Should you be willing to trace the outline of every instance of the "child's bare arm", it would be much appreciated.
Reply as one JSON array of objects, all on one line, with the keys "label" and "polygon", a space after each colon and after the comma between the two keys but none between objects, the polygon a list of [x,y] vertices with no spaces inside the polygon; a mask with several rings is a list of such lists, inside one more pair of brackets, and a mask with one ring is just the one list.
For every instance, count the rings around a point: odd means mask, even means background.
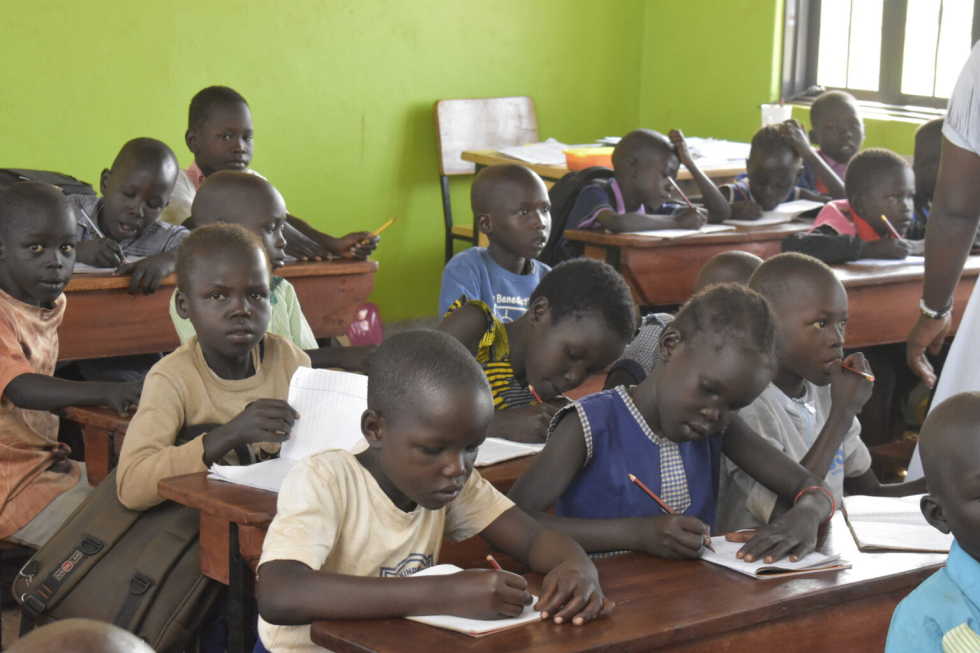
[{"label": "child's bare arm", "polygon": [[354,232],[338,238],[333,237],[316,229],[303,220],[290,214],[287,219],[287,223],[284,228],[284,235],[287,241],[287,253],[296,256],[291,250],[294,242],[298,252],[304,254],[296,258],[311,259],[324,259],[330,257],[365,259],[377,248],[380,236],[375,236],[370,232]]},{"label": "child's bare arm", "polygon": [[495,410],[487,436],[522,442],[535,443],[543,443],[547,438],[547,430],[553,417],[557,412],[557,408],[548,403],[534,404],[513,408]]},{"label": "child's bare arm", "polygon": [[461,342],[475,357],[478,353],[480,340],[487,329],[487,315],[479,306],[463,305],[444,318],[436,329],[447,333]]},{"label": "child's bare arm", "polygon": [[844,478],[844,489],[848,494],[857,495],[865,495],[889,497],[898,497],[928,493],[928,488],[924,477],[912,482],[905,483],[901,482],[889,484],[882,484],[872,470],[869,469],[861,475]]},{"label": "child's bare arm", "polygon": [[681,163],[687,167],[691,174],[693,179],[702,193],[702,200],[708,212],[708,223],[719,223],[731,217],[731,205],[724,197],[718,188],[697,165],[690,153],[688,146],[681,130],[670,130],[669,138],[677,150]]},{"label": "child's bare arm", "polygon": [[23,409],[34,410],[55,411],[70,406],[94,406],[103,405],[115,409],[123,416],[138,403],[143,385],[142,381],[121,383],[73,381],[53,377],[41,374],[28,373],[19,375],[9,382],[3,392],[13,404]]},{"label": "child's bare arm", "polygon": [[350,371],[354,371],[367,373],[369,370],[370,360],[378,345],[362,345],[364,346],[346,347],[330,346],[306,351],[310,358],[312,368],[338,368]]},{"label": "child's bare arm", "polygon": [[581,421],[571,414],[559,423],[542,452],[537,455],[531,465],[518,479],[508,495],[520,507],[547,527],[569,535],[588,553],[627,550],[644,551],[659,557],[678,558],[694,558],[700,555],[709,528],[696,518],[683,515],[668,515],[653,517],[598,519],[580,519],[549,515],[545,511],[555,503],[585,463],[586,451]]},{"label": "child's bare arm", "polygon": [[131,263],[124,263],[115,269],[113,276],[132,275],[129,287],[129,294],[135,295],[140,288],[145,295],[155,293],[162,280],[174,271],[175,267],[177,249],[159,253]]},{"label": "child's bare arm", "polygon": [[687,209],[675,215],[652,215],[638,212],[619,214],[612,210],[605,210],[598,214],[597,219],[602,226],[610,232],[619,233],[667,229],[698,229],[709,220],[707,213],[702,209]]},{"label": "child's bare arm", "polygon": [[810,144],[804,127],[796,119],[791,119],[782,123],[779,128],[781,134],[797,151],[803,160],[809,163],[813,167],[816,174],[824,183],[833,199],[844,199],[846,195],[844,183]]}]

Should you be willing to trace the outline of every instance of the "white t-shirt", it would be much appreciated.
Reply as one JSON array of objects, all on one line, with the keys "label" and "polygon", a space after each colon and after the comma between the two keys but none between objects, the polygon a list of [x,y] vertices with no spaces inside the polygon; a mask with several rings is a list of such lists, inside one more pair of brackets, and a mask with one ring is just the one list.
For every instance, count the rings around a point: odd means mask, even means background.
[{"label": "white t-shirt", "polygon": [[[812,446],[828,418],[832,404],[829,386],[817,386],[805,381],[805,391],[803,397],[793,400],[773,383],[749,406],[739,411],[738,415],[757,433],[796,461],[801,461]],[[716,531],[720,533],[767,524],[778,497],[724,456],[722,464],[718,509],[716,517]],[[842,502],[844,478],[858,476],[870,469],[871,460],[870,453],[860,437],[860,424],[855,417],[824,479],[833,494],[839,508]]]},{"label": "white t-shirt", "polygon": [[[333,450],[311,456],[296,466],[285,479],[279,494],[277,515],[270,526],[264,542],[260,565],[271,560],[295,560],[315,569],[361,577],[405,577],[436,564],[444,535],[451,541],[461,541],[481,532],[514,504],[474,470],[458,497],[445,508],[430,511],[421,507],[406,513],[395,506],[368,471],[349,452]],[[273,653],[323,651],[310,640],[310,626],[276,626],[259,619],[259,631],[262,642]]]}]

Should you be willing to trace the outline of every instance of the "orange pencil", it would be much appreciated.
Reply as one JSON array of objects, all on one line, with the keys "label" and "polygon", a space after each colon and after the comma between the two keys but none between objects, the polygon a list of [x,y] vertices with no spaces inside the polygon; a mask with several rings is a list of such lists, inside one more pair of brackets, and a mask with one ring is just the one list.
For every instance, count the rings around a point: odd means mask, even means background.
[{"label": "orange pencil", "polygon": [[893,226],[884,214],[882,214],[881,217],[891,234],[893,238],[898,239],[902,239],[902,237]]},{"label": "orange pencil", "polygon": [[529,385],[528,387],[530,391],[536,400],[539,404],[543,404],[544,403],[540,396],[538,394],[533,387],[534,386]]},{"label": "orange pencil", "polygon": [[[632,473],[628,474],[630,480],[644,491],[651,498],[668,514],[677,514],[668,506],[651,490],[640,480],[636,477]],[[704,545],[713,552],[716,550],[710,545],[710,537],[707,537]]]},{"label": "orange pencil", "polygon": [[667,177],[673,187],[691,209],[695,209],[694,205],[684,193],[676,182],[672,177]]},{"label": "orange pencil", "polygon": [[856,369],[841,363],[841,368],[845,370],[849,371],[862,376],[872,383],[875,381],[875,377],[873,375],[865,373]]},{"label": "orange pencil", "polygon": [[502,568],[492,555],[487,555],[486,558],[492,565],[496,570],[502,570]]}]

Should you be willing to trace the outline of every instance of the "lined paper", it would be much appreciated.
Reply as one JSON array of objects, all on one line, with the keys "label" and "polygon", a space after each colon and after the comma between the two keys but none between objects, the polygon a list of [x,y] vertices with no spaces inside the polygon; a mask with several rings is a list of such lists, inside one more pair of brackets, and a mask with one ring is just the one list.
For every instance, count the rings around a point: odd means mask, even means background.
[{"label": "lined paper", "polygon": [[507,460],[536,454],[544,448],[545,443],[535,444],[514,442],[499,438],[488,437],[480,447],[475,464],[478,467],[490,465]]},{"label": "lined paper", "polygon": [[880,497],[856,495],[843,498],[849,527],[860,549],[888,549],[947,553],[954,539],[952,534],[944,534],[928,524],[920,510],[921,495],[902,497]]}]

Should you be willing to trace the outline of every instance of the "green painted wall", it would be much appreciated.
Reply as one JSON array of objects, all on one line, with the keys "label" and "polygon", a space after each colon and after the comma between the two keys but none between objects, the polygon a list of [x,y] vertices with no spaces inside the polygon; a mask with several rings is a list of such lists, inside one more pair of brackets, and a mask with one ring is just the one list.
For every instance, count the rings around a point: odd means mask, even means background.
[{"label": "green painted wall", "polygon": [[[377,257],[381,264],[374,295],[386,321],[435,314],[443,256],[441,216],[432,112],[433,102],[441,98],[529,95],[536,99],[541,134],[575,142],[627,131],[636,125],[645,5],[643,0],[534,0],[286,0],[141,1],[109,0],[75,3],[43,1],[5,4],[0,83],[5,99],[0,105],[0,166],[56,169],[94,182],[127,138],[150,135],[171,144],[184,166],[192,160],[183,142],[188,102],[197,90],[212,83],[233,86],[250,101],[256,130],[255,166],[281,190],[291,211],[332,233],[375,228],[394,214],[400,221],[385,233]],[[468,219],[467,181],[455,184],[457,216]]]}]

